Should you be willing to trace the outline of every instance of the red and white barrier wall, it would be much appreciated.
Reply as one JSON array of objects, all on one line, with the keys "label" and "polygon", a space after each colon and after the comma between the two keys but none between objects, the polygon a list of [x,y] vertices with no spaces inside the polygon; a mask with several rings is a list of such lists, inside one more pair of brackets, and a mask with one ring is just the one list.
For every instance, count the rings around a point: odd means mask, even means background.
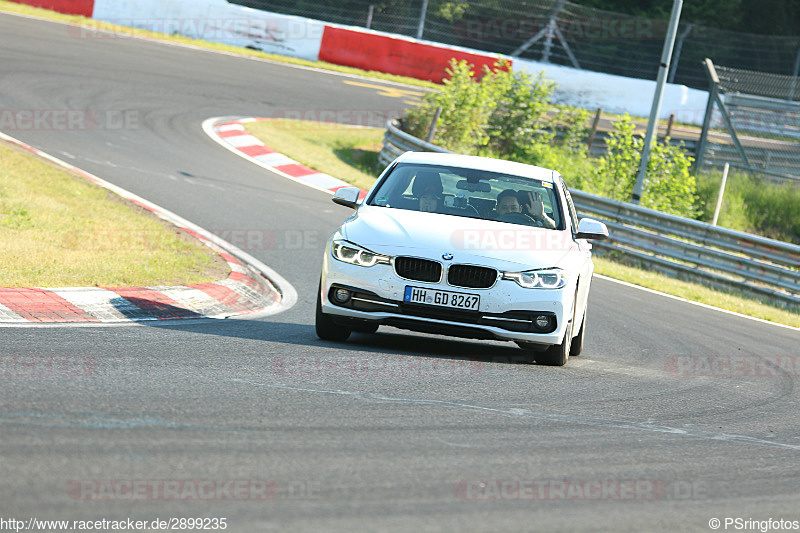
[{"label": "red and white barrier wall", "polygon": [[94,0],[11,0],[17,3],[43,8],[65,14],[79,15],[88,17],[92,17],[94,4]]},{"label": "red and white barrier wall", "polygon": [[465,60],[474,65],[478,73],[483,72],[483,66],[494,66],[500,56],[477,51],[425,42],[405,37],[385,34],[364,29],[327,25],[322,38],[319,60],[335,64],[400,75],[439,83],[445,78],[445,71],[451,59]]},{"label": "red and white barrier wall", "polygon": [[[332,63],[439,82],[443,79],[447,65],[452,58],[463,59],[475,65],[477,72],[481,72],[484,65],[493,65],[500,56],[480,51],[445,45],[353,27],[339,26],[305,18],[260,11],[218,0],[13,0],[19,3],[43,7],[64,13],[83,15],[101,21],[239,46],[310,60],[320,60]],[[537,73],[543,70],[546,77],[557,83],[556,102],[591,109],[601,108],[607,112],[649,116],[656,81],[629,78],[526,60],[515,60],[505,57],[512,64],[512,68]],[[701,125],[709,93],[681,85],[667,84],[662,97],[661,118],[667,119],[673,113],[679,121]]]}]

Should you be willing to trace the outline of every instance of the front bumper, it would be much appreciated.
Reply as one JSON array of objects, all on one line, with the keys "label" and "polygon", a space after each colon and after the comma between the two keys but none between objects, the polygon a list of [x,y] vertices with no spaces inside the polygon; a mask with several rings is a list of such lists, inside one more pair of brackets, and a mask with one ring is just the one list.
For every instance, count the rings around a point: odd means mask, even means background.
[{"label": "front bumper", "polygon": [[[574,295],[574,287],[554,290],[538,289],[526,289],[509,280],[498,280],[493,287],[486,289],[467,289],[450,286],[445,282],[424,282],[402,279],[396,274],[392,265],[381,264],[366,268],[337,261],[326,254],[323,267],[320,299],[323,313],[331,315],[344,325],[355,322],[379,324],[417,331],[461,337],[502,340],[547,345],[559,344],[563,341],[567,321],[573,317],[564,318],[564,309],[572,309],[572,301],[564,302],[566,295]],[[430,305],[403,302],[405,287],[410,286],[480,295],[480,304],[477,311],[460,310]],[[352,292],[352,297],[346,302],[337,302],[332,296],[332,290],[344,288]],[[535,326],[535,316],[552,316],[553,325],[543,330]]]}]

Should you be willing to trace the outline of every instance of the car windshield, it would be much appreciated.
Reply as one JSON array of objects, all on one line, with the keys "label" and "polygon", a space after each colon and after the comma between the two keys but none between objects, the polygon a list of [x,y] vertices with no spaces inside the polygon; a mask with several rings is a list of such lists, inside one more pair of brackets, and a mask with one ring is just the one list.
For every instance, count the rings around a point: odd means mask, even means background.
[{"label": "car windshield", "polygon": [[455,216],[493,220],[524,225],[563,229],[562,218],[553,183],[525,177],[468,168],[401,163],[391,171],[368,201],[368,205],[416,211],[426,211]]}]

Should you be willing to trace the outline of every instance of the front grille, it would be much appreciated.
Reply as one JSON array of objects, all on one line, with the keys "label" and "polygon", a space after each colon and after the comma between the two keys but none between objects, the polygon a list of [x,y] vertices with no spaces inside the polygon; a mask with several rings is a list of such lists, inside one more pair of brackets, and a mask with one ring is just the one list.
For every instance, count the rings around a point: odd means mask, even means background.
[{"label": "front grille", "polygon": [[433,261],[418,258],[408,257],[397,257],[395,260],[395,272],[401,277],[407,279],[426,282],[437,282],[441,280],[442,267],[440,263]]},{"label": "front grille", "polygon": [[488,288],[494,285],[497,279],[498,274],[496,270],[490,268],[468,265],[451,265],[448,270],[448,284],[455,286],[469,288]]},{"label": "front grille", "polygon": [[[375,313],[388,313],[396,316],[398,320],[405,320],[409,323],[419,325],[423,322],[399,318],[403,315],[420,319],[436,319],[462,323],[466,327],[474,325],[479,326],[491,326],[509,331],[531,333],[550,333],[558,328],[554,313],[547,311],[518,310],[501,313],[484,313],[476,311],[453,309],[428,305],[416,304],[390,300],[371,293],[348,287],[334,284],[331,288],[331,294],[338,288],[349,288],[352,292],[352,296],[346,303],[340,303],[331,297],[328,298],[334,305],[360,311]],[[553,318],[548,328],[544,329],[538,328],[535,324],[536,316],[547,315]],[[434,333],[449,326],[437,324],[430,326]],[[390,318],[386,318],[381,323],[389,324]],[[417,326],[408,329],[421,330]]]}]

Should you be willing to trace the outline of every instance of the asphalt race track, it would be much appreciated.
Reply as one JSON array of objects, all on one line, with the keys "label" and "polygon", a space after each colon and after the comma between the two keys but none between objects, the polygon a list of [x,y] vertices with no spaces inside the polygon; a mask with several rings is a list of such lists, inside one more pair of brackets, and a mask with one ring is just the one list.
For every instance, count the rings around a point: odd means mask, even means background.
[{"label": "asphalt race track", "polygon": [[[298,290],[297,304],[269,318],[112,327],[0,328],[0,357],[80,361],[82,372],[41,377],[0,374],[0,518],[84,520],[189,517],[227,518],[228,531],[413,530],[442,531],[709,530],[709,519],[781,520],[800,520],[800,417],[799,406],[800,338],[798,331],[738,317],[601,279],[594,279],[585,353],[561,369],[514,363],[518,349],[502,343],[457,341],[388,329],[377,335],[354,334],[346,345],[318,341],[313,329],[313,306],[324,240],[349,213],[325,195],[272,174],[230,153],[203,134],[201,121],[213,116],[270,116],[338,111],[343,122],[364,112],[395,113],[408,103],[378,82],[127,38],[80,38],[68,26],[0,14],[0,110],[88,110],[98,117],[96,128],[1,128],[7,133],[142,196],[220,235],[243,229],[253,246],[237,244],[284,276]],[[170,482],[198,488],[207,480],[217,491],[201,496],[130,492],[136,480],[151,487]],[[227,480],[242,491],[219,489]],[[719,363],[739,369],[726,376]]]}]

